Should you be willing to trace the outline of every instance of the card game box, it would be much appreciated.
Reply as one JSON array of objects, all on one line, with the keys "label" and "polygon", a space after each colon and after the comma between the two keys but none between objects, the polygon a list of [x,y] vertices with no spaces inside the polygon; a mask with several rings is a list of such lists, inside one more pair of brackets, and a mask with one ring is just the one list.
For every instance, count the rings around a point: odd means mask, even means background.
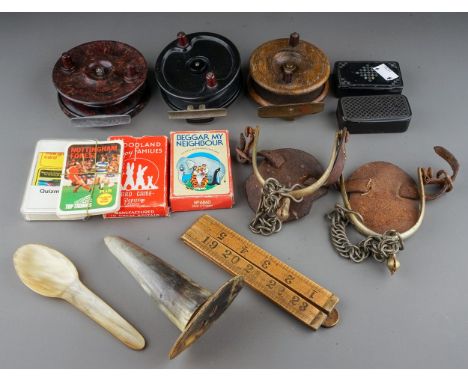
[{"label": "card game box", "polygon": [[170,203],[172,211],[182,211],[230,208],[234,205],[234,199],[228,130],[213,130],[209,131],[192,131],[170,132]]},{"label": "card game box", "polygon": [[26,220],[57,220],[59,219],[56,213],[59,195],[64,156],[67,147],[71,141],[63,140],[39,140],[36,145],[32,163],[26,186],[22,203],[20,210]]},{"label": "card game box", "polygon": [[104,215],[105,218],[144,217],[164,216],[168,216],[169,214],[167,185],[168,181],[168,140],[166,136],[145,136],[141,137],[125,136],[112,136],[108,138],[109,141],[120,140],[124,142],[123,167],[120,208],[118,211]]},{"label": "card game box", "polygon": [[57,216],[62,219],[66,219],[96,215],[114,212],[120,208],[120,196],[123,153],[123,141],[77,141],[70,144],[66,147],[59,191],[59,199],[57,207]]}]

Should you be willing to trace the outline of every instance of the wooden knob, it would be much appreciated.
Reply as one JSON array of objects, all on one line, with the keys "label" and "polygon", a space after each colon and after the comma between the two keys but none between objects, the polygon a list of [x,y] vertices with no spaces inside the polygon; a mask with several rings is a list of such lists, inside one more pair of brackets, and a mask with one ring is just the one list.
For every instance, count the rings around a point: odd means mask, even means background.
[{"label": "wooden knob", "polygon": [[299,44],[300,40],[300,35],[296,32],[294,32],[290,34],[289,40],[289,44],[291,47],[295,47]]}]

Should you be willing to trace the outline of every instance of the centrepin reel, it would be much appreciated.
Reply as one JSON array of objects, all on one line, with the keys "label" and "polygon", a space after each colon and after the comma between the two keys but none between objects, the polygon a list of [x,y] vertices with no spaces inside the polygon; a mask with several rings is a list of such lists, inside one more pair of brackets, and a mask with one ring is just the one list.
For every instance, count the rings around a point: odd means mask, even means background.
[{"label": "centrepin reel", "polygon": [[134,48],[121,42],[101,40],[85,43],[63,53],[56,63],[52,72],[53,81],[58,93],[58,101],[62,110],[72,121],[73,125],[81,127],[100,127],[120,125],[130,123],[132,117],[142,110],[149,98],[150,93],[147,84],[147,64],[142,54]]},{"label": "centrepin reel", "polygon": [[346,129],[337,132],[333,146],[330,160],[325,171],[315,157],[310,154],[300,150],[289,148],[261,151],[258,154],[266,159],[257,167],[257,146],[260,132],[259,127],[255,128],[247,127],[244,134],[241,134],[240,144],[237,148],[237,158],[240,163],[252,162],[253,173],[247,180],[245,185],[249,206],[257,213],[249,226],[252,232],[264,235],[270,235],[280,230],[284,222],[300,219],[309,213],[312,206],[313,201],[326,194],[328,186],[335,184],[338,180],[344,166],[345,158],[345,145],[348,135]]},{"label": "centrepin reel", "polygon": [[157,81],[164,99],[170,108],[174,110],[168,113],[170,119],[184,119],[189,122],[209,122],[214,118],[226,116],[228,106],[235,101],[241,90],[242,81],[240,67],[240,55],[235,45],[229,40],[221,35],[205,32],[192,33],[187,35],[183,32],[179,32],[176,39],[166,46],[157,59],[155,69]]},{"label": "centrepin reel", "polygon": [[301,40],[298,33],[292,33],[289,38],[278,39],[266,42],[255,49],[250,58],[249,67],[248,92],[253,100],[261,106],[258,110],[258,116],[268,118],[280,118],[291,120],[299,116],[321,112],[324,107],[323,101],[329,90],[328,80],[330,75],[330,65],[327,57],[323,51],[307,41]]},{"label": "centrepin reel", "polygon": [[[360,167],[345,181],[342,175],[339,182],[343,205],[336,205],[335,209],[329,214],[331,243],[340,255],[357,263],[361,262],[370,256],[380,262],[385,262],[392,275],[398,269],[400,264],[397,258],[398,252],[403,249],[403,241],[415,233],[421,225],[424,217],[426,201],[435,199],[447,192],[451,191],[459,169],[458,160],[447,150],[440,146],[435,146],[434,151],[451,165],[452,175],[448,175],[445,170],[438,171],[434,176],[431,168],[418,168],[418,184],[400,168],[390,163],[384,162],[371,162]],[[345,229],[350,222],[366,238],[357,244],[350,243]],[[425,185],[434,185],[438,188],[434,194],[425,193]]]}]

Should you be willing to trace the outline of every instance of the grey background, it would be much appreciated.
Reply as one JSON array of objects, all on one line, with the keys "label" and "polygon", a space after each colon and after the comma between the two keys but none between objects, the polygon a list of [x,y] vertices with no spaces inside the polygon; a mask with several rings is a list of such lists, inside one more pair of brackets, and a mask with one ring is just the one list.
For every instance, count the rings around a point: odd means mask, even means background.
[{"label": "grey background", "polygon": [[[454,367],[467,367],[468,331],[466,224],[467,107],[468,91],[468,18],[466,14],[48,14],[22,15],[2,14],[0,20],[1,211],[0,216],[0,367],[155,368],[251,368]],[[385,266],[370,260],[357,266],[338,256],[329,244],[326,214],[340,198],[337,192],[331,192],[314,206],[313,213],[268,239],[251,234],[247,226],[252,216],[243,192],[243,183],[251,169],[234,164],[237,203],[233,209],[209,213],[340,296],[341,322],[336,328],[314,332],[247,287],[231,307],[198,343],[171,362],[166,355],[179,333],[105,247],[102,238],[108,234],[119,234],[141,245],[178,267],[204,286],[214,291],[229,275],[184,245],[178,238],[202,212],[175,213],[167,219],[102,220],[99,216],[85,222],[26,222],[18,212],[36,140],[47,138],[105,138],[110,134],[157,135],[193,127],[183,122],[167,121],[166,107],[156,89],[146,109],[127,127],[104,130],[73,129],[57,105],[50,72],[61,52],[84,42],[99,39],[112,39],[130,43],[143,53],[152,67],[158,54],[179,30],[216,32],[227,36],[238,46],[245,65],[252,50],[262,42],[297,32],[326,51],[332,63],[340,59],[399,60],[405,84],[404,94],[409,98],[414,115],[406,134],[351,136],[345,175],[367,161],[384,160],[395,163],[416,177],[416,166],[447,167],[432,151],[432,145],[444,145],[457,155],[463,168],[453,193],[428,205],[427,216],[419,232],[406,243],[400,271],[391,278]],[[37,242],[52,246],[67,255],[76,265],[84,283],[134,324],[146,338],[149,346],[139,353],[128,349],[93,322],[65,302],[38,296],[21,284],[13,269],[12,256],[17,246]],[[290,122],[256,118],[256,105],[243,95],[230,108],[228,117],[198,128],[228,128],[233,146],[245,125],[262,125],[261,148],[295,147],[312,153],[325,164],[328,159],[336,124],[334,113],[337,99],[329,96],[324,113]]]}]

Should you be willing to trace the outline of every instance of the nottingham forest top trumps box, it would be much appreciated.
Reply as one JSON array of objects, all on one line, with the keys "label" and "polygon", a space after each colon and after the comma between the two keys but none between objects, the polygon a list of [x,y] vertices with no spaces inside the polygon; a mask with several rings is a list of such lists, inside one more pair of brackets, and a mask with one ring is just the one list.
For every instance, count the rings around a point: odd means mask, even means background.
[{"label": "nottingham forest top trumps box", "polygon": [[123,141],[102,142],[96,141],[78,141],[70,144],[65,151],[64,165],[61,178],[57,216],[62,219],[76,218],[113,212],[120,208],[120,197]]},{"label": "nottingham forest top trumps box", "polygon": [[170,201],[172,211],[182,211],[224,208],[231,208],[234,202],[228,130],[212,130],[210,131],[193,131],[171,132],[170,139],[171,152]]},{"label": "nottingham forest top trumps box", "polygon": [[140,217],[163,216],[168,216],[169,210],[167,197],[168,145],[168,140],[166,136],[145,136],[141,137],[123,136],[111,136],[108,140],[120,140],[124,142],[124,154],[122,184],[120,210],[103,216],[107,218]]}]

